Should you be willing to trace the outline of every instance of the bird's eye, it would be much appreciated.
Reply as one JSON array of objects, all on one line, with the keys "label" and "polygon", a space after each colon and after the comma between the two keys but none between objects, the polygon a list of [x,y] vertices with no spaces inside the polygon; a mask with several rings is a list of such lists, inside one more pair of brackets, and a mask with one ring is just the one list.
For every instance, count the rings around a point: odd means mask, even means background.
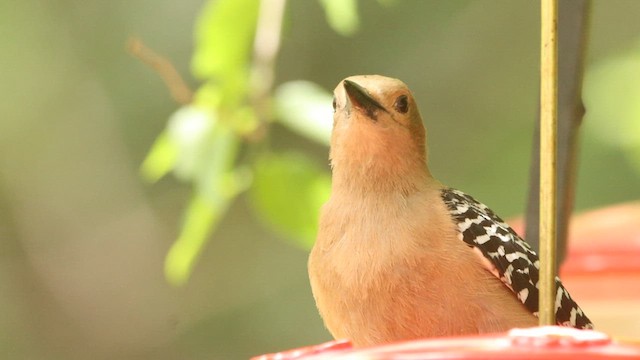
[{"label": "bird's eye", "polygon": [[334,95],[332,104],[333,108],[334,113],[336,110],[336,99]]},{"label": "bird's eye", "polygon": [[394,104],[394,106],[395,110],[401,113],[407,113],[408,111],[408,99],[406,95],[400,95],[396,100]]}]

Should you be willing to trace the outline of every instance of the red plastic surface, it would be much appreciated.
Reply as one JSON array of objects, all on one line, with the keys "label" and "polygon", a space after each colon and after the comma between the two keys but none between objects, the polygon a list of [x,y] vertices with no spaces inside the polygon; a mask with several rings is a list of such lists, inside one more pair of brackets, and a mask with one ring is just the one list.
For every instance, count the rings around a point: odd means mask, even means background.
[{"label": "red plastic surface", "polygon": [[317,355],[329,356],[330,354],[344,350],[348,350],[352,349],[352,344],[347,340],[338,340],[311,346],[299,348],[278,353],[261,355],[251,359],[254,360],[288,360],[309,358],[307,357]]},{"label": "red plastic surface", "polygon": [[640,345],[636,345],[616,342],[603,333],[595,331],[578,330],[564,327],[551,326],[525,329],[515,329],[506,334],[447,338],[439,338],[410,341],[373,347],[353,349],[347,341],[332,342],[319,345],[256,357],[252,360],[271,360],[366,359],[386,360],[405,359],[547,359],[555,360],[584,359],[640,359]]},{"label": "red plastic surface", "polygon": [[[602,332],[586,331],[560,327],[538,327],[527,329],[516,329],[506,334],[416,340],[374,347],[354,349],[348,341],[337,341],[253,358],[257,360],[374,359],[386,360],[399,359],[598,359],[640,359],[640,343],[623,343],[612,340]],[[572,221],[569,233],[569,247],[566,260],[560,271],[563,281],[577,300],[584,305],[588,303],[609,307],[604,310],[611,312],[611,307],[620,306],[615,302],[607,306],[607,301],[640,301],[640,220],[640,202],[617,205],[577,215]],[[631,324],[627,336],[640,339],[640,334],[635,333],[633,323],[638,321],[638,309],[625,308],[620,309],[624,312],[624,320],[616,318],[608,325],[614,325],[608,331]],[[508,222],[520,234],[524,227],[521,219]],[[595,326],[602,326],[605,319],[600,318]]]},{"label": "red plastic surface", "polygon": [[[640,202],[630,202],[615,205],[582,213],[573,217],[570,224],[568,236],[568,254],[560,270],[561,276],[579,276],[608,273],[640,275],[640,225]],[[508,220],[512,228],[519,234],[526,238],[524,222],[522,218]]]}]

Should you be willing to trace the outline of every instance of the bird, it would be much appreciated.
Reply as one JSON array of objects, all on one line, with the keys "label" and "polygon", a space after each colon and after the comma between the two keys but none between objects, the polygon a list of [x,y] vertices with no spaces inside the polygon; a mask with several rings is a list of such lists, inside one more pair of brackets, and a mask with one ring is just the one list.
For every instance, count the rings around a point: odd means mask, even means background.
[{"label": "bird", "polygon": [[[466,335],[502,332],[510,329],[538,326],[539,258],[529,245],[488,207],[461,191],[445,186],[433,177],[428,166],[425,128],[413,94],[401,80],[378,75],[356,75],[342,80],[334,90],[333,106],[334,112],[329,154],[332,176],[331,195],[320,211],[318,234],[308,260],[308,273],[313,296],[325,326],[335,339],[349,338],[355,346],[367,346],[418,338]],[[593,329],[593,325],[556,276],[557,294],[555,304],[557,325]]]}]

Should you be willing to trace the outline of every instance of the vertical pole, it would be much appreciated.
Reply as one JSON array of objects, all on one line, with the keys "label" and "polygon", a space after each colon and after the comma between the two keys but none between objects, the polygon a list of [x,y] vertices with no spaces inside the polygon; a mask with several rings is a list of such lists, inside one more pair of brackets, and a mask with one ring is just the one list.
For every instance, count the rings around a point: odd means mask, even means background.
[{"label": "vertical pole", "polygon": [[540,326],[555,324],[555,300],[556,288],[555,283],[556,263],[556,189],[557,107],[557,21],[558,7],[557,0],[541,0],[541,25],[540,112],[540,227],[540,256],[539,311]]},{"label": "vertical pole", "polygon": [[[556,267],[561,265],[566,254],[568,229],[574,205],[576,175],[578,164],[578,143],[579,131],[585,113],[581,94],[584,64],[587,47],[590,18],[591,0],[567,0],[558,2],[558,121],[557,154],[557,230]],[[537,118],[535,131],[533,135],[529,191],[526,212],[526,240],[538,254],[540,250],[539,238],[540,154],[540,136],[539,121],[540,113],[538,108],[535,115]]]}]

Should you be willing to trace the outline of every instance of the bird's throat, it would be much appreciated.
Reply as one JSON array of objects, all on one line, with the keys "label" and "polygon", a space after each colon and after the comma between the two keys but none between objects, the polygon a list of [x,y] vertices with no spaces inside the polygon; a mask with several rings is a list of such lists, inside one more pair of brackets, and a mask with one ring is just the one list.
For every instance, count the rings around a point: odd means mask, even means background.
[{"label": "bird's throat", "polygon": [[359,196],[377,195],[399,193],[407,195],[419,190],[432,179],[429,171],[425,163],[418,166],[407,164],[395,164],[392,166],[385,166],[372,160],[359,163],[343,164],[333,162],[332,181],[332,191],[345,194],[349,194]]}]

